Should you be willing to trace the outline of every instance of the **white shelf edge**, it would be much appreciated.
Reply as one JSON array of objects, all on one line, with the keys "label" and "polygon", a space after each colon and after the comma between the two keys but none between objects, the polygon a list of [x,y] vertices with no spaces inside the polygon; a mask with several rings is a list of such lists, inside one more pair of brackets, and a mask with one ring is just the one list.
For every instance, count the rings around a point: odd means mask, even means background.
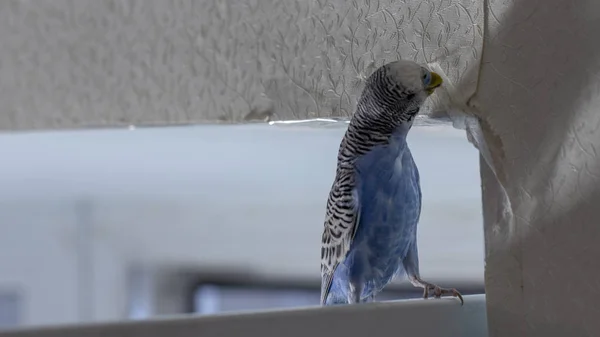
[{"label": "white shelf edge", "polygon": [[464,297],[466,303],[462,307],[457,299],[451,298],[422,300],[422,299],[382,302],[350,306],[326,307],[328,308],[315,307],[273,311],[250,312],[204,316],[187,315],[140,321],[28,328],[0,333],[0,337],[94,337],[98,336],[121,337],[228,337],[239,336],[288,337],[325,336],[329,337],[378,336],[445,337],[484,337],[488,336],[487,329],[485,295],[469,295]]}]

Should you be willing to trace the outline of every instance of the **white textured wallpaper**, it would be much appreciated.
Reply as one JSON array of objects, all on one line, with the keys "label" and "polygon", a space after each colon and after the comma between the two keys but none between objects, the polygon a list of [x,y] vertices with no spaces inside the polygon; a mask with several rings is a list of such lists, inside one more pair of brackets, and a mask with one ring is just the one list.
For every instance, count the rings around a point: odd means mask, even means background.
[{"label": "white textured wallpaper", "polygon": [[[363,80],[378,66],[401,57],[428,64],[444,72],[449,87],[461,87],[454,100],[464,101],[474,93],[483,41],[483,6],[480,0],[287,0],[175,1],[147,0],[87,0],[67,1],[4,0],[0,4],[0,129],[76,128],[93,126],[156,125],[207,122],[234,122],[271,119],[290,119],[325,116],[348,116],[352,114],[356,96]],[[441,90],[436,101],[449,101]],[[445,104],[436,109],[446,110]]]}]

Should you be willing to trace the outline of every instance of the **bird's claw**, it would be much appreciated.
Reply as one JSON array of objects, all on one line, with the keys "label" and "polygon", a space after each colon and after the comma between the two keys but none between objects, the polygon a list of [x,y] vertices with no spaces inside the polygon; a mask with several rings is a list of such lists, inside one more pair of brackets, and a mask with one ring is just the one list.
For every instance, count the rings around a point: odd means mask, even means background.
[{"label": "bird's claw", "polygon": [[464,301],[462,296],[459,291],[453,288],[448,289],[446,288],[442,288],[436,285],[432,284],[428,284],[424,287],[424,291],[423,298],[427,299],[429,296],[429,291],[433,289],[433,296],[436,298],[440,298],[445,295],[452,295],[453,297],[457,297],[461,301],[461,305],[463,305]]}]

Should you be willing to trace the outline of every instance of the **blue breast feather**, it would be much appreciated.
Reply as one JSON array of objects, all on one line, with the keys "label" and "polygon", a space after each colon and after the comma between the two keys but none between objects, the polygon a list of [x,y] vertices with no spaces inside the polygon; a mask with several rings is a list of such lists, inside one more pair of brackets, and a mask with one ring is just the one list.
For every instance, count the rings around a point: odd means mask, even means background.
[{"label": "blue breast feather", "polygon": [[361,299],[367,298],[381,291],[392,279],[395,275],[404,276],[405,272],[402,263],[412,245],[416,248],[416,235],[421,206],[421,194],[418,170],[406,142],[406,132],[399,132],[392,137],[387,145],[376,147],[358,159],[356,166],[357,171],[356,190],[360,208],[360,217],[356,233],[346,258],[336,269],[329,298],[336,302],[346,302],[349,289],[349,280],[363,284]]}]

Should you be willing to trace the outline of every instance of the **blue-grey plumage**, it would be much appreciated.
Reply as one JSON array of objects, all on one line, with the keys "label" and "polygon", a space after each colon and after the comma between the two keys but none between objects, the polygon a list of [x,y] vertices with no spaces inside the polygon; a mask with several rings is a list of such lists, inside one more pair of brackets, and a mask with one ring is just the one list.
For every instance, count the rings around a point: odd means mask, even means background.
[{"label": "blue-grey plumage", "polygon": [[436,298],[447,294],[463,298],[456,289],[444,289],[421,279],[419,272],[417,240],[417,226],[420,216],[422,199],[419,173],[406,140],[414,119],[426,98],[442,83],[441,77],[414,62],[401,60],[389,63],[377,69],[367,80],[355,112],[339,148],[336,175],[328,198],[321,251],[321,272],[322,276],[321,301],[322,305],[365,302],[371,301],[396,276],[407,276],[413,285],[424,289],[424,297],[428,297],[430,290]]}]

